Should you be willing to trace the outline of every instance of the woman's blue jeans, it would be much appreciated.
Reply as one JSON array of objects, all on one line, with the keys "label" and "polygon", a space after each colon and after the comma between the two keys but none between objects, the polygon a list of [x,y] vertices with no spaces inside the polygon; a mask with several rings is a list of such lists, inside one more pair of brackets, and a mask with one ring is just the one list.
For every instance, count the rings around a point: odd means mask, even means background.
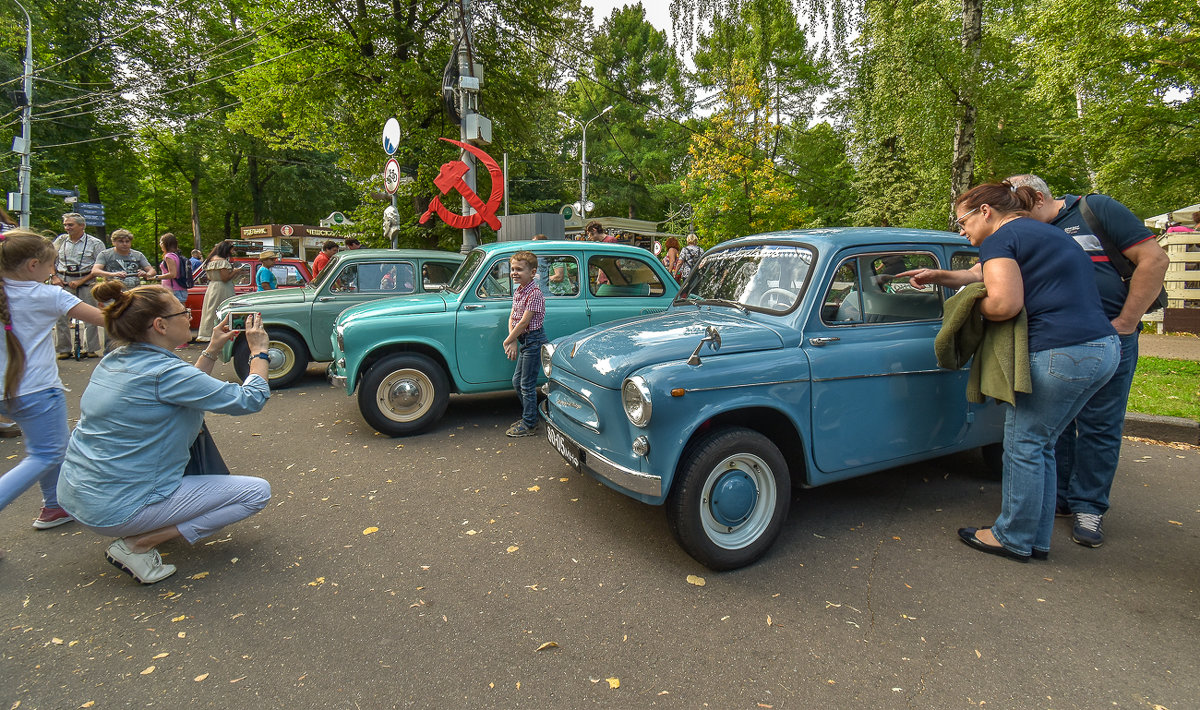
[{"label": "woman's blue jeans", "polygon": [[1001,512],[992,527],[993,536],[1009,551],[1028,556],[1033,549],[1048,552],[1054,519],[1057,485],[1055,458],[1055,444],[1059,436],[1089,398],[1110,379],[1117,366],[1120,354],[1118,336],[1112,335],[1091,342],[1030,353],[1032,393],[1016,393],[1015,406],[1006,406]]},{"label": "woman's blue jeans", "polygon": [[0,397],[0,412],[15,421],[22,429],[27,455],[12,469],[0,477],[0,510],[5,507],[19,496],[36,481],[40,483],[44,507],[59,508],[56,491],[59,471],[64,459],[69,437],[65,393],[58,387],[15,397],[7,403]]}]

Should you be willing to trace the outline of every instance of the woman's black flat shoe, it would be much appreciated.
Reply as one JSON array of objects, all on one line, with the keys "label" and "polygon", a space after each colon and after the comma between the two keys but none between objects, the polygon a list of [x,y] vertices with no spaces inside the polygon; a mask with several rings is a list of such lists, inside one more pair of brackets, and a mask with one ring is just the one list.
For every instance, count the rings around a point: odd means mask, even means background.
[{"label": "woman's black flat shoe", "polygon": [[988,545],[977,538],[976,533],[980,528],[968,527],[958,529],[958,534],[961,540],[970,547],[979,551],[1015,560],[1021,562],[1028,562],[1031,557],[1027,555],[1020,555],[1012,552],[1002,546],[996,545],[997,546]]}]

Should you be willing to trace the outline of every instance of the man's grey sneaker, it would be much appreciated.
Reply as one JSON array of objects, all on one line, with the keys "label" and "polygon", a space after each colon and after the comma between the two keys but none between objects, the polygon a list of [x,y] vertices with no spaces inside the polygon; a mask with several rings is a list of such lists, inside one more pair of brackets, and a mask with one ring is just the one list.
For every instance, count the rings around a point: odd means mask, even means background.
[{"label": "man's grey sneaker", "polygon": [[127,573],[143,584],[154,584],[176,573],[176,566],[163,563],[157,550],[153,549],[143,553],[133,552],[122,539],[117,539],[107,548],[106,557],[110,563]]},{"label": "man's grey sneaker", "polygon": [[520,420],[511,425],[506,432],[506,435],[510,437],[521,437],[532,436],[536,434],[536,424],[532,427],[525,424],[523,420]]},{"label": "man's grey sneaker", "polygon": [[1102,525],[1103,516],[1098,514],[1084,513],[1075,513],[1071,539],[1078,544],[1088,547],[1095,548],[1100,547],[1104,541],[1104,535]]}]

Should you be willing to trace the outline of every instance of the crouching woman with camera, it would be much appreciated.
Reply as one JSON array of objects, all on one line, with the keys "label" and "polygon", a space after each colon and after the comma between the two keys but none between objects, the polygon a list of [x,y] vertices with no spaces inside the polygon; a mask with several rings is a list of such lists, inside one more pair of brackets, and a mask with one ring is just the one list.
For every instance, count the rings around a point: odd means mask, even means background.
[{"label": "crouching woman with camera", "polygon": [[81,418],[70,439],[58,486],[59,503],[80,523],[97,534],[118,537],[107,549],[106,559],[144,584],[159,582],[177,571],[173,565],[163,563],[155,547],[178,536],[191,543],[260,511],[270,498],[269,482],[257,477],[228,475],[228,469],[195,471],[191,448],[201,434],[206,411],[235,415],[259,412],[270,395],[265,354],[269,340],[258,316],[247,317],[245,334],[252,354],[250,374],[242,384],[228,383],[210,376],[220,348],[238,334],[225,321],[214,328],[211,341],[193,366],[180,359],[173,350],[190,339],[189,311],[164,287],[142,286],[127,290],[120,281],[107,281],[92,290],[98,301],[111,301],[104,311],[107,334],[123,343],[99,362],[81,399]]}]

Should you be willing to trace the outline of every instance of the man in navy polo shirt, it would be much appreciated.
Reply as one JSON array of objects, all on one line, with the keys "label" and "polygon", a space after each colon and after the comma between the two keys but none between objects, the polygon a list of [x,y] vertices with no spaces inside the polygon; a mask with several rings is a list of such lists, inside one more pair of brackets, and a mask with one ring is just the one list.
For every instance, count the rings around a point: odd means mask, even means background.
[{"label": "man in navy polo shirt", "polygon": [[1034,175],[1019,175],[1008,179],[1014,186],[1028,185],[1040,195],[1031,217],[1064,229],[1092,258],[1103,307],[1121,339],[1121,361],[1111,379],[1086,404],[1055,445],[1058,479],[1057,514],[1073,516],[1072,541],[1087,547],[1100,547],[1104,541],[1102,518],[1109,508],[1109,495],[1118,463],[1127,401],[1138,356],[1138,336],[1141,329],[1141,319],[1161,291],[1169,259],[1152,232],[1129,209],[1108,195],[1088,195],[1087,203],[1105,234],[1135,267],[1127,284],[1111,263],[1100,242],[1081,213],[1079,196],[1067,195],[1055,200],[1045,181]]}]

